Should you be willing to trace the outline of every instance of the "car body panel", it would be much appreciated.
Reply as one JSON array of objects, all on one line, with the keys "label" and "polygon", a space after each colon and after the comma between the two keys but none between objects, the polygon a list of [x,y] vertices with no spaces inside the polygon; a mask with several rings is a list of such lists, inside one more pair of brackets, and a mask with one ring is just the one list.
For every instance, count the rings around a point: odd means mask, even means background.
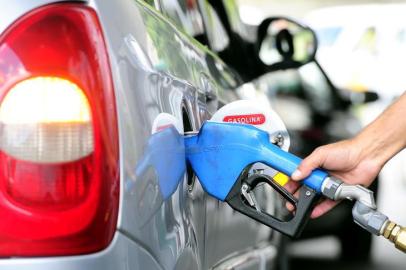
[{"label": "car body panel", "polygon": [[120,270],[129,269],[129,265],[133,269],[144,269],[159,270],[164,269],[159,264],[140,244],[133,241],[119,232],[117,232],[108,248],[100,252],[92,254],[80,256],[53,257],[47,258],[29,258],[19,259],[15,258],[11,259],[0,259],[0,269],[8,270],[17,269],[25,270],[48,269],[94,269],[115,269]]},{"label": "car body panel", "polygon": [[[137,166],[147,154],[147,147],[152,135],[154,121],[163,113],[173,115],[186,131],[197,130],[223,104],[237,98],[233,90],[241,80],[215,55],[192,38],[186,35],[153,7],[137,0],[121,0],[113,1],[91,0],[86,3],[95,9],[99,16],[108,49],[116,97],[119,126],[120,158],[120,205],[116,236],[107,249],[95,254],[67,257],[20,259],[0,259],[0,268],[11,268],[22,265],[28,269],[48,267],[84,269],[88,268],[109,269],[205,269],[216,266],[226,265],[227,260],[233,260],[247,254],[247,250],[256,248],[257,253],[250,253],[254,261],[239,261],[238,270],[250,267],[257,269],[273,264],[276,252],[269,252],[269,228],[259,224],[246,217],[236,213],[227,205],[209,197],[191,174],[185,173],[171,196],[164,197],[160,190],[160,179],[152,169],[141,175],[137,174]],[[0,21],[0,29],[4,29],[20,16],[34,8],[57,1],[30,1],[11,10],[7,20]],[[272,199],[264,194],[261,199],[265,204]],[[0,0],[3,5],[11,5],[5,0]],[[168,177],[174,172],[167,170]]]}]

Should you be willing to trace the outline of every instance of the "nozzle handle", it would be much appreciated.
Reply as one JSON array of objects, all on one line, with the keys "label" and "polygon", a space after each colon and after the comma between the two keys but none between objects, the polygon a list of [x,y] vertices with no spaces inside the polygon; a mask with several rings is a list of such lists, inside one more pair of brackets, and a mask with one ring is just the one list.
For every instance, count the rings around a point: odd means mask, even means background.
[{"label": "nozzle handle", "polygon": [[[270,227],[282,233],[291,237],[298,237],[301,233],[309,219],[309,217],[315,204],[318,200],[319,196],[316,191],[306,186],[302,186],[300,189],[300,194],[298,199],[295,198],[282,187],[272,181],[274,180],[268,176],[263,174],[259,175],[252,175],[248,178],[246,171],[244,171],[231,191],[226,198],[226,202],[234,209],[256,220],[261,223]],[[244,184],[249,187],[248,192],[253,190],[261,183],[265,183],[269,185],[284,198],[295,206],[295,212],[294,216],[287,220],[282,220],[260,209],[259,210],[245,203],[241,195],[241,191]]]},{"label": "nozzle handle", "polygon": [[[302,159],[293,154],[292,154],[281,149],[268,141],[269,142],[263,142],[264,149],[259,152],[261,152],[262,162],[271,167],[289,176],[291,176],[300,164]],[[316,169],[307,177],[303,180],[303,184],[315,190],[319,193],[321,193],[321,188],[324,181],[328,176],[328,173],[320,169]]]}]

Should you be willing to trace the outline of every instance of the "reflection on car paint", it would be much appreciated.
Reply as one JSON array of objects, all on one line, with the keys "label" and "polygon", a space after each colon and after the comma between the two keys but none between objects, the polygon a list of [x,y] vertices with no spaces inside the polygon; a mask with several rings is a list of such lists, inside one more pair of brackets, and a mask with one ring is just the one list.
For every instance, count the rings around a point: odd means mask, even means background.
[{"label": "reflection on car paint", "polygon": [[127,192],[132,192],[136,187],[137,182],[142,181],[144,175],[148,173],[149,169],[153,171],[152,175],[156,177],[160,192],[164,200],[168,199],[175,191],[185,171],[185,154],[183,140],[183,136],[178,132],[176,128],[172,126],[169,126],[152,135],[148,141],[143,156],[138,163],[135,172],[135,182],[131,179],[127,180],[125,188]]}]

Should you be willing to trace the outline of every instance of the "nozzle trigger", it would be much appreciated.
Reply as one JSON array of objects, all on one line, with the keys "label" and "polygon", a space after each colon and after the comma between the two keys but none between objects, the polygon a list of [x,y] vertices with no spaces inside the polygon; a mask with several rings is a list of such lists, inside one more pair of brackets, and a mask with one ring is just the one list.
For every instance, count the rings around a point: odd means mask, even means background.
[{"label": "nozzle trigger", "polygon": [[259,211],[260,211],[260,209],[257,203],[257,201],[254,195],[255,194],[250,193],[250,189],[248,185],[244,183],[242,186],[241,191],[242,196],[247,200],[250,205],[250,206],[255,207],[256,210]]},{"label": "nozzle trigger", "polygon": [[[299,200],[296,198],[284,188],[276,183],[270,176],[263,174],[255,174],[248,176],[247,170],[244,170],[227,196],[225,201],[234,209],[254,219],[263,224],[292,237],[297,237],[303,229],[310,215],[313,208],[319,197],[316,191],[304,185],[301,188]],[[290,220],[284,221],[261,210],[258,205],[252,191],[261,183],[264,183],[270,186],[289,202],[293,204],[296,208],[295,215]]]}]

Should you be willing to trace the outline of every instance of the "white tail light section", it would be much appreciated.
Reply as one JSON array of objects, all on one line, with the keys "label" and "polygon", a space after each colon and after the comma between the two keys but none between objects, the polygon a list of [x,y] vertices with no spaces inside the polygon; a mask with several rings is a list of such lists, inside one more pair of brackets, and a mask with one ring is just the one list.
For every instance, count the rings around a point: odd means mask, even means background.
[{"label": "white tail light section", "polygon": [[43,163],[54,163],[74,161],[87,156],[94,150],[94,141],[89,102],[81,89],[75,84],[65,79],[54,77],[35,77],[20,82],[10,89],[0,106],[0,124],[1,132],[0,142],[1,150],[17,159]]}]

